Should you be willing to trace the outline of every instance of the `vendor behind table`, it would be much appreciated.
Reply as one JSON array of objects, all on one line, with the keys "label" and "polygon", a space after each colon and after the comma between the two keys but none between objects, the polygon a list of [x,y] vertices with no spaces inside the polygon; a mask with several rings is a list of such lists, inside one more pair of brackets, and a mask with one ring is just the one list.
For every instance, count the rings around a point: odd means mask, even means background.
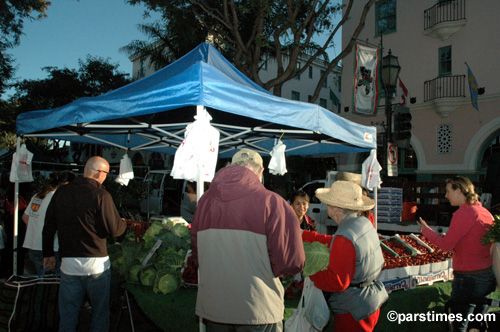
[{"label": "vendor behind table", "polygon": [[[452,292],[446,308],[453,314],[459,314],[465,318],[472,313],[477,314],[484,313],[487,307],[487,296],[495,290],[496,280],[492,271],[492,262],[490,254],[490,248],[491,244],[483,245],[481,241],[494,219],[490,212],[481,205],[473,184],[467,177],[457,176],[446,180],[446,193],[445,198],[449,200],[450,205],[460,207],[453,215],[448,232],[444,236],[433,231],[421,217],[417,222],[421,233],[431,242],[444,251],[453,251],[453,262],[454,278],[452,284]],[[467,319],[453,321],[453,331],[466,331],[469,325]]]}]

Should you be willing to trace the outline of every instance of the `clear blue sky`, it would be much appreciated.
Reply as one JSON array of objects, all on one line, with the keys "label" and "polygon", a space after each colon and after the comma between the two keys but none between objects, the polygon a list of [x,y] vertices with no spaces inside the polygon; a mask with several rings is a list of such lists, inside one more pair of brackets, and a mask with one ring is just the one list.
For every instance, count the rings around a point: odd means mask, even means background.
[{"label": "clear blue sky", "polygon": [[110,62],[119,64],[119,71],[131,74],[132,65],[126,54],[119,52],[119,49],[134,40],[145,40],[146,36],[137,29],[137,24],[152,22],[153,18],[143,19],[144,8],[139,6],[133,6],[126,4],[124,0],[51,0],[52,4],[46,12],[48,17],[40,20],[32,21],[25,21],[21,42],[19,46],[10,50],[9,53],[13,55],[17,69],[15,77],[22,79],[41,79],[47,76],[40,68],[48,66],[65,67],[72,69],[78,68],[78,59],[85,60],[88,55],[110,58]]},{"label": "clear blue sky", "polygon": [[[144,7],[127,5],[124,0],[52,0],[52,4],[46,12],[48,17],[40,20],[32,21],[25,21],[21,42],[19,46],[9,50],[15,60],[16,72],[15,77],[19,79],[43,79],[48,75],[40,68],[50,66],[74,69],[78,68],[78,59],[86,60],[87,55],[109,58],[111,62],[119,64],[119,71],[131,74],[132,64],[129,60],[127,55],[118,51],[121,47],[125,46],[133,40],[145,40],[146,36],[137,29],[138,24],[152,22],[159,17],[158,13],[147,19],[143,19]],[[339,45],[331,56],[337,55],[340,49],[340,33],[334,38]],[[7,91],[6,96],[10,95],[13,91]]]}]

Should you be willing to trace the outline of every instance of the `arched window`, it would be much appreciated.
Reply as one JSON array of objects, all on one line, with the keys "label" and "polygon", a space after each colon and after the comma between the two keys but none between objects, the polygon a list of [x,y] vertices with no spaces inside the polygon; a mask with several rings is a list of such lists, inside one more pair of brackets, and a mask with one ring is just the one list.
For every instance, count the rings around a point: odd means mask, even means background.
[{"label": "arched window", "polygon": [[488,158],[494,153],[500,153],[500,130],[499,130],[493,134],[491,138],[491,140],[487,140],[482,153],[482,158],[479,158],[478,163],[479,161],[478,169],[482,175],[486,173]]}]

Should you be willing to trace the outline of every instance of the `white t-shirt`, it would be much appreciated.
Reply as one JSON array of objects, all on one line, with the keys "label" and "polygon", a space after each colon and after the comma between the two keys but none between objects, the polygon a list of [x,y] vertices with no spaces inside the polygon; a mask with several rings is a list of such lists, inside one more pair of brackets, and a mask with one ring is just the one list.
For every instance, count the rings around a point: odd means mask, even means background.
[{"label": "white t-shirt", "polygon": [[[37,195],[34,195],[28,205],[25,211],[29,218],[29,220],[27,228],[24,242],[23,247],[34,250],[42,250],[42,233],[44,225],[47,208],[52,198],[55,191],[51,191],[42,199],[37,197]],[[58,242],[57,233],[56,233],[54,241],[54,251],[58,251],[59,246]]]},{"label": "white t-shirt", "polygon": [[62,257],[61,270],[64,274],[70,275],[85,276],[95,274],[99,274],[110,268],[110,263],[109,256],[104,257]]}]

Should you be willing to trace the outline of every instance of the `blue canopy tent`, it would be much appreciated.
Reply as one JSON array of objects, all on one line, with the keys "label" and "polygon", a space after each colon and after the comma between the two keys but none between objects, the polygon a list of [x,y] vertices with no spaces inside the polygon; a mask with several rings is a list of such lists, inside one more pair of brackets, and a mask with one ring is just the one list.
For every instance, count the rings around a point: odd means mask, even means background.
[{"label": "blue canopy tent", "polygon": [[[376,128],[353,123],[315,104],[290,100],[272,95],[242,74],[209,43],[202,43],[179,60],[151,75],[128,85],[96,97],[81,98],[69,104],[55,109],[34,111],[20,114],[16,123],[18,135],[27,137],[32,136],[86,143],[108,145],[130,150],[143,150],[169,154],[175,154],[177,147],[182,143],[186,126],[193,121],[199,109],[205,107],[212,118],[211,125],[220,132],[219,158],[230,158],[236,150],[243,147],[255,149],[264,155],[269,154],[280,137],[286,146],[286,155],[309,155],[365,152],[376,148]],[[198,193],[202,193],[202,184],[198,183]]]},{"label": "blue canopy tent", "polygon": [[361,152],[376,149],[376,128],[353,123],[315,104],[289,100],[272,95],[246,77],[231,64],[209,43],[203,43],[175,62],[152,75],[123,87],[99,96],[82,98],[60,108],[22,113],[17,118],[17,134],[27,136],[33,136],[87,143],[109,145],[131,150],[145,150],[175,155],[176,149],[184,138],[183,134],[187,124],[191,123],[196,112],[196,106],[204,106],[212,118],[211,124],[220,131],[219,157],[231,157],[235,149],[245,146],[258,150],[263,154],[270,153],[277,137],[282,137],[287,147],[286,155],[306,155]]}]

